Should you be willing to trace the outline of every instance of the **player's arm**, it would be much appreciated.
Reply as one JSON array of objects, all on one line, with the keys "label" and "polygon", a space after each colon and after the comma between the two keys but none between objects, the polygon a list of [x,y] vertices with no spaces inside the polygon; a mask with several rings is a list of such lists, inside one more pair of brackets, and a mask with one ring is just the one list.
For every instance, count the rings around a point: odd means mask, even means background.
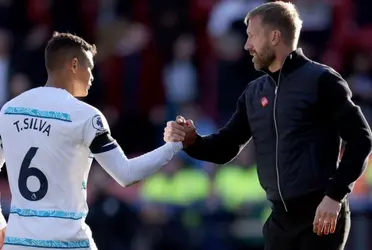
[{"label": "player's arm", "polygon": [[237,107],[235,112],[227,124],[221,129],[217,133],[206,136],[197,135],[194,142],[184,150],[188,155],[196,159],[211,162],[218,164],[225,164],[234,159],[251,138],[251,131],[247,115],[246,104],[246,89],[237,101]]},{"label": "player's arm", "polygon": [[[92,123],[88,123],[85,129],[85,136],[90,149],[98,163],[122,186],[127,186],[144,179],[158,171],[162,166],[169,162],[176,153],[182,149],[182,142],[174,143],[167,143],[160,147],[150,152],[135,158],[128,159],[122,149],[112,137],[109,130],[106,120],[102,115],[92,118]],[[96,126],[97,120],[100,125]]]},{"label": "player's arm", "polygon": [[331,198],[335,200],[340,201],[350,192],[353,184],[362,174],[366,167],[367,158],[371,151],[372,145],[372,138],[370,129],[359,107],[354,104],[351,99],[351,92],[345,80],[334,71],[327,71],[321,78],[319,84],[319,91],[321,107],[326,113],[325,115],[330,119],[332,123],[339,131],[341,138],[347,143],[340,163],[334,175],[330,180],[326,194]]},{"label": "player's arm", "polygon": [[[3,145],[2,140],[0,135],[0,172],[5,162],[5,158],[3,149]],[[2,213],[1,204],[1,200],[0,202],[0,230],[4,229],[7,225],[7,223]]]}]

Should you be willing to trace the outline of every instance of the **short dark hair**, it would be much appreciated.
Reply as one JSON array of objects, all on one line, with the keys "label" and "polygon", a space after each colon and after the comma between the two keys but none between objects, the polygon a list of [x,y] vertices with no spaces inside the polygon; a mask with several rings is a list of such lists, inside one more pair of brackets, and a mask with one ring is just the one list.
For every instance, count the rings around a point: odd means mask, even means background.
[{"label": "short dark hair", "polygon": [[254,17],[258,16],[262,18],[262,24],[267,25],[272,28],[278,29],[281,33],[286,43],[293,44],[297,45],[300,33],[302,26],[302,21],[296,8],[293,3],[280,1],[276,1],[263,4],[257,7],[248,13],[244,21],[247,26],[249,21],[249,20]]},{"label": "short dark hair", "polygon": [[56,69],[59,67],[61,67],[65,60],[70,59],[77,58],[82,61],[85,57],[84,52],[91,52],[94,57],[97,53],[96,45],[90,44],[80,37],[69,33],[64,33],[54,32],[52,37],[49,41],[45,49],[45,65],[48,72]]}]

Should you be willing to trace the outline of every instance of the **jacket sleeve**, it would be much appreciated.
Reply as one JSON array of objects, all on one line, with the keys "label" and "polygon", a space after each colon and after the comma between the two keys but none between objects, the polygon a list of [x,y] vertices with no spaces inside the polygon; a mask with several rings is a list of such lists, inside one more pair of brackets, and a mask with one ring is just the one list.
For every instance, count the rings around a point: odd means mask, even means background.
[{"label": "jacket sleeve", "polygon": [[338,130],[340,136],[346,144],[344,152],[340,163],[334,175],[330,180],[326,191],[326,195],[335,200],[339,201],[343,200],[352,189],[354,183],[362,174],[366,167],[367,159],[371,151],[372,144],[371,131],[359,107],[354,104],[351,99],[352,95],[347,83],[337,72],[330,70],[321,76],[319,86],[321,106],[327,109],[328,114],[331,121]]},{"label": "jacket sleeve", "polygon": [[205,136],[197,135],[194,143],[186,149],[183,150],[190,156],[196,159],[211,162],[218,164],[226,164],[236,157],[242,148],[251,138],[251,130],[248,121],[246,103],[246,89],[237,101],[237,107],[235,112],[232,116],[227,124],[216,133]]}]

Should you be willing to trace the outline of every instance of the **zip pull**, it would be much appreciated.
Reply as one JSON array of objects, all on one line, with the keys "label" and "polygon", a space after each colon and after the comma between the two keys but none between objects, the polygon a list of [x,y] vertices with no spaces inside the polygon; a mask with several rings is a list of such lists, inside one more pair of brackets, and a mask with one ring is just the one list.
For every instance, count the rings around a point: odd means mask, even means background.
[{"label": "zip pull", "polygon": [[278,87],[276,84],[275,89],[275,95],[277,95]]}]

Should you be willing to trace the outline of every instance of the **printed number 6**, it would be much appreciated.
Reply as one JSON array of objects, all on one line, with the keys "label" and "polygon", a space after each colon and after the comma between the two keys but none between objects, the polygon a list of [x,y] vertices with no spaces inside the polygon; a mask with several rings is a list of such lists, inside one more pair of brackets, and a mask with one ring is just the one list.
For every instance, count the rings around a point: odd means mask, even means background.
[{"label": "printed number 6", "polygon": [[[40,200],[45,197],[46,194],[48,190],[48,182],[46,177],[42,171],[41,170],[34,167],[30,167],[31,162],[35,155],[38,149],[37,147],[31,147],[26,154],[21,166],[18,183],[18,185],[21,195],[26,199],[30,201],[36,201]],[[40,189],[34,192],[29,190],[27,186],[27,179],[32,176],[36,177],[39,181],[40,183]]]}]

